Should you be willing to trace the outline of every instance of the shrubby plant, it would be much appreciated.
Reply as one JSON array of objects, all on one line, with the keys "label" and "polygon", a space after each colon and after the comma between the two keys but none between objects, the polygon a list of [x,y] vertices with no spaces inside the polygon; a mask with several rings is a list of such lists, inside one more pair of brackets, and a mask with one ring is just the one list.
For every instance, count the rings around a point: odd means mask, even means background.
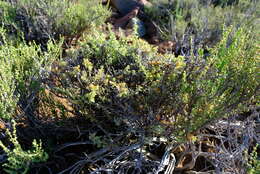
[{"label": "shrubby plant", "polygon": [[255,148],[254,146],[252,151],[249,155],[248,152],[245,152],[245,157],[247,161],[247,172],[250,174],[259,174],[260,170],[260,163],[259,156],[257,152],[257,148],[259,147],[259,144],[256,144]]},{"label": "shrubby plant", "polygon": [[54,44],[53,42],[49,42],[47,46],[48,48],[48,52],[42,52],[39,46],[33,43],[28,45],[23,41],[18,41],[12,40],[6,36],[5,30],[1,28],[1,35],[3,43],[0,47],[0,74],[1,78],[0,87],[0,109],[0,118],[10,118],[14,111],[16,107],[17,102],[23,98],[20,97],[25,97],[29,93],[28,89],[32,90],[36,90],[39,86],[39,80],[44,71],[47,71],[53,61],[59,57],[61,44]]},{"label": "shrubby plant", "polygon": [[10,3],[3,1],[0,2],[0,7],[1,21],[2,25],[4,23],[10,23],[14,20],[15,16],[15,10]]},{"label": "shrubby plant", "polygon": [[[132,127],[134,129],[144,129],[148,135],[153,135],[164,136],[167,131],[171,130],[171,136],[180,140],[189,133],[193,132],[215,119],[228,115],[233,112],[243,109],[254,97],[259,84],[256,77],[257,66],[255,57],[257,52],[251,37],[251,33],[242,28],[237,31],[233,31],[231,27],[225,31],[222,41],[214,48],[210,51],[212,55],[205,60],[202,49],[199,52],[199,56],[192,56],[188,59],[182,56],[176,57],[172,55],[161,55],[156,52],[156,48],[144,43],[137,38],[133,37],[126,37],[122,36],[118,38],[111,32],[107,35],[103,33],[93,33],[85,36],[85,40],[81,41],[81,48],[77,49],[73,49],[67,52],[67,61],[60,63],[60,67],[56,73],[58,82],[61,85],[53,88],[53,92],[57,95],[62,95],[69,100],[75,110],[91,120],[108,127],[107,122],[111,122],[116,125],[124,125]],[[157,132],[158,125],[163,131]]]},{"label": "shrubby plant", "polygon": [[0,72],[1,76],[0,89],[1,90],[0,95],[0,116],[1,118],[6,117],[10,117],[10,113],[12,113],[13,112],[15,107],[18,100],[18,99],[14,97],[15,85],[13,80],[13,76],[11,63],[10,60],[4,60],[4,58],[1,58],[0,61]]},{"label": "shrubby plant", "polygon": [[57,21],[55,21],[55,25],[57,29],[61,34],[62,35],[70,37],[70,36],[74,36],[79,37],[81,33],[85,30],[89,30],[92,26],[102,25],[107,18],[110,14],[110,13],[107,8],[103,6],[97,1],[90,0],[84,1],[86,0],[82,0],[76,3],[64,2],[63,1],[64,4],[68,3],[68,7],[64,10],[64,14],[57,14]]},{"label": "shrubby plant", "polygon": [[65,41],[71,42],[75,38],[77,39],[83,31],[88,30],[91,26],[103,24],[106,19],[110,14],[109,10],[105,7],[101,5],[100,1],[88,0],[81,0],[77,2],[66,0],[56,0],[52,1],[48,0],[38,1],[34,0],[32,1],[22,0],[11,4],[6,2],[1,2],[0,7],[4,14],[3,19],[5,25],[10,25],[19,33],[24,36],[27,41],[34,41],[44,47],[50,38],[58,39],[62,36],[65,37]]},{"label": "shrubby plant", "polygon": [[[79,112],[87,116],[91,113],[100,110],[99,107],[102,107],[101,103],[110,103],[112,98],[124,98],[130,94],[125,80],[129,81],[134,80],[131,76],[135,71],[130,69],[142,69],[141,58],[142,51],[146,51],[147,56],[150,54],[155,54],[156,49],[149,46],[149,44],[135,37],[131,38],[122,38],[117,41],[115,34],[111,31],[108,40],[105,33],[101,33],[97,31],[89,35],[87,35],[81,43],[81,48],[77,50],[70,49],[67,53],[69,60],[60,62],[60,67],[55,74],[60,78],[56,79],[63,84],[54,91],[66,96],[78,111]],[[136,71],[136,75],[136,77],[141,76],[141,72]],[[124,79],[124,73],[132,79]],[[125,72],[123,70],[125,69],[129,69]],[[91,119],[95,119],[94,115]],[[70,85],[76,86],[74,88]],[[103,107],[109,107],[104,105]]]},{"label": "shrubby plant", "polygon": [[[128,161],[119,165],[128,164],[129,159],[148,166],[153,165],[157,168],[158,160],[154,160],[150,163],[149,151],[155,141],[161,143],[162,147],[173,142],[177,144],[188,139],[190,143],[197,143],[194,135],[198,129],[217,119],[237,112],[246,110],[248,105],[256,103],[256,93],[259,88],[259,82],[257,78],[257,63],[258,49],[255,44],[257,40],[253,32],[255,28],[248,19],[254,20],[256,13],[253,5],[247,0],[232,4],[232,0],[215,2],[186,0],[182,1],[157,1],[160,6],[148,9],[148,13],[159,25],[163,37],[177,42],[177,48],[182,54],[158,54],[157,47],[149,44],[135,35],[125,36],[120,32],[115,34],[111,26],[107,29],[100,27],[110,13],[108,9],[95,0],[81,0],[74,2],[68,0],[54,1],[47,0],[37,1],[23,0],[11,3],[0,1],[0,8],[2,28],[0,28],[0,92],[0,117],[11,119],[18,105],[28,105],[30,109],[30,116],[37,113],[37,118],[49,120],[51,125],[60,126],[60,122],[52,121],[61,120],[74,126],[74,122],[69,117],[86,118],[84,124],[68,130],[71,134],[75,129],[80,137],[72,137],[73,140],[86,139],[88,141],[63,144],[54,154],[69,150],[73,146],[91,146],[90,150],[104,148],[100,151],[88,154],[88,159],[83,158],[83,164],[79,162],[65,170],[77,171],[91,163],[88,172],[100,167],[104,170],[113,168],[119,160]],[[7,170],[11,173],[27,172],[34,162],[43,162],[47,160],[47,154],[43,151],[41,143],[33,142],[34,151],[24,151],[18,141],[14,129],[13,133],[8,132],[13,148],[0,144],[8,156]],[[102,164],[93,169],[91,160],[96,162],[100,160]],[[65,143],[54,136],[53,143]],[[64,37],[65,42],[53,41],[49,38],[60,39]],[[158,170],[167,158],[166,151]],[[14,39],[14,34],[18,34],[22,38]],[[26,100],[33,95],[33,101]],[[139,159],[142,154],[146,157]],[[166,150],[170,152],[167,145]]]},{"label": "shrubby plant", "polygon": [[24,174],[28,173],[31,164],[33,163],[44,162],[48,159],[48,155],[42,148],[42,144],[41,142],[37,143],[37,141],[33,139],[32,146],[32,150],[28,150],[26,151],[22,149],[21,145],[18,141],[17,139],[16,128],[16,124],[17,123],[13,122],[13,130],[11,133],[9,129],[7,129],[6,134],[7,134],[10,141],[12,143],[13,149],[10,149],[10,147],[4,145],[2,141],[0,141],[0,147],[4,150],[8,157],[7,159],[7,163],[3,164],[3,167],[5,167],[5,171],[10,174],[18,174],[22,173]]},{"label": "shrubby plant", "polygon": [[231,1],[212,1],[190,0],[179,1],[181,0],[167,2],[162,0],[160,1],[156,1],[154,6],[146,9],[147,12],[150,17],[159,24],[161,36],[166,39],[175,41],[178,45],[175,49],[175,53],[187,56],[192,55],[191,51],[197,54],[199,48],[203,47],[204,49],[215,46],[221,39],[223,32],[222,28],[232,26],[236,29],[244,25],[249,26],[254,26],[256,31],[257,29],[255,21],[257,18],[257,12],[260,8],[258,1],[245,0],[234,3]]}]

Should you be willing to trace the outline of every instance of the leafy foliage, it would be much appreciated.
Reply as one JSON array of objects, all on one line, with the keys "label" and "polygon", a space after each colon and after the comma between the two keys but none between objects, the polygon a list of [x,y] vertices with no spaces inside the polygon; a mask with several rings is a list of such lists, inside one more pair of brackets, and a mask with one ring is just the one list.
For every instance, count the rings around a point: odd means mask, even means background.
[{"label": "leafy foliage", "polygon": [[91,26],[98,25],[102,24],[105,20],[110,14],[107,8],[102,6],[99,1],[89,0],[82,0],[76,3],[68,0],[57,0],[53,1],[51,0],[35,1],[22,0],[14,3],[10,4],[6,2],[1,2],[0,7],[4,14],[3,19],[5,25],[10,25],[19,33],[24,36],[27,41],[34,41],[39,44],[42,44],[42,46],[46,46],[46,44],[50,38],[60,38],[60,36],[64,36],[69,43],[75,38],[79,37],[82,32],[89,29]]},{"label": "leafy foliage", "polygon": [[176,52],[185,56],[193,54],[192,51],[196,54],[198,54],[198,49],[202,48],[213,47],[221,40],[223,32],[223,27],[228,27],[233,26],[235,29],[241,26],[254,26],[254,30],[258,30],[256,24],[254,21],[259,17],[256,12],[260,9],[259,3],[257,1],[243,0],[236,3],[229,1],[221,1],[185,0],[183,1],[179,0],[168,2],[164,0],[154,1],[155,5],[146,9],[149,16],[159,24],[161,34],[163,38],[177,42]]},{"label": "leafy foliage", "polygon": [[249,160],[248,164],[247,168],[248,166],[248,173],[251,174],[259,174],[260,170],[260,159],[259,161],[258,156],[257,149],[259,145],[257,144],[253,149],[252,153],[250,155],[248,160]]},{"label": "leafy foliage", "polygon": [[54,59],[59,58],[60,50],[60,44],[55,44],[51,42],[48,43],[48,52],[42,52],[37,44],[33,44],[27,45],[24,41],[19,42],[19,41],[12,40],[6,36],[5,31],[1,28],[1,34],[3,42],[3,45],[0,46],[0,73],[1,77],[0,88],[1,92],[0,93],[0,109],[1,107],[0,116],[2,118],[8,118],[12,115],[20,96],[21,97],[26,94],[27,89],[33,89],[37,88],[37,84],[41,75],[49,68]]},{"label": "leafy foliage", "polygon": [[5,171],[10,174],[16,174],[21,173],[25,174],[28,172],[29,168],[32,163],[45,162],[48,158],[48,154],[43,151],[41,142],[37,143],[37,141],[33,139],[32,146],[32,150],[24,151],[21,146],[17,139],[16,130],[16,124],[17,123],[13,122],[13,131],[7,130],[6,132],[9,138],[9,139],[13,146],[12,150],[9,149],[9,147],[4,145],[2,141],[0,141],[0,146],[7,154],[8,158],[8,162],[3,165],[5,167]]},{"label": "leafy foliage", "polygon": [[[85,36],[85,40],[81,41],[81,48],[69,51],[67,61],[62,63],[56,75],[62,75],[56,80],[62,85],[52,89],[56,95],[62,95],[67,97],[74,108],[83,115],[102,124],[109,120],[118,125],[128,123],[138,129],[141,123],[143,129],[147,129],[147,133],[158,134],[161,136],[166,132],[159,133],[151,127],[158,126],[162,126],[164,131],[168,128],[172,129],[172,136],[180,139],[188,133],[193,132],[212,120],[239,110],[243,109],[254,97],[259,84],[256,77],[257,65],[255,57],[257,53],[256,49],[251,41],[249,32],[242,28],[237,31],[232,31],[231,28],[226,31],[223,39],[215,48],[211,50],[212,55],[205,60],[202,51],[198,57],[193,56],[188,59],[181,56],[175,58],[173,55],[161,55],[156,52],[156,49],[146,44],[134,37],[121,37],[117,39],[114,33],[110,32],[108,37],[104,34],[93,33]],[[228,39],[232,34],[232,42]]]},{"label": "leafy foliage", "polygon": [[[120,30],[115,32],[113,26],[103,27],[102,25],[111,12],[97,0],[80,0],[76,2],[67,0],[44,0],[38,1],[21,0],[19,1],[0,1],[1,26],[0,30],[0,118],[7,120],[13,118],[24,121],[37,130],[44,129],[47,123],[56,130],[40,131],[42,137],[49,140],[51,145],[60,146],[54,153],[57,158],[63,153],[79,157],[83,159],[63,171],[83,171],[87,173],[94,170],[112,168],[118,164],[124,166],[120,171],[126,174],[124,167],[139,164],[146,166],[154,165],[157,171],[161,171],[160,167],[173,156],[166,155],[172,150],[165,145],[179,144],[186,142],[195,144],[184,150],[186,154],[191,153],[186,149],[203,149],[195,143],[204,139],[196,135],[196,131],[216,120],[242,111],[247,111],[249,105],[254,105],[258,102],[257,93],[259,86],[257,60],[259,53],[256,34],[256,12],[259,6],[255,1],[243,0],[222,0],[212,1],[196,0],[173,1],[159,0],[145,11],[158,25],[164,39],[176,41],[176,54],[159,54],[157,48],[134,35],[125,36]],[[33,162],[46,162],[48,156],[43,150],[41,143],[33,142],[33,151],[25,151],[17,140],[15,125],[13,133],[7,130],[11,145],[10,147],[1,142],[0,145],[8,156],[7,173],[34,172]],[[157,138],[161,147],[167,148],[159,167],[157,158],[148,155],[155,144]],[[79,137],[64,136],[62,128],[61,134],[55,135],[58,128],[67,124],[72,128],[65,129],[70,135],[75,131]],[[84,151],[80,148],[78,154],[64,152],[71,150],[73,146],[84,146]],[[179,159],[177,168],[188,159],[185,155],[176,155]],[[223,137],[227,129],[219,128],[222,145],[228,138]],[[239,141],[253,132],[253,125],[247,134],[236,140],[236,147],[241,147]],[[17,118],[15,114],[20,107],[24,116]],[[72,139],[78,142],[67,143],[59,137]],[[240,136],[242,129],[233,128],[238,132],[229,135]],[[259,166],[250,158],[250,166]],[[74,125],[73,119],[84,120]],[[209,138],[204,142],[215,144]],[[120,159],[127,162],[119,164]],[[142,167],[133,169],[140,171]],[[251,147],[249,144],[243,148]]]}]

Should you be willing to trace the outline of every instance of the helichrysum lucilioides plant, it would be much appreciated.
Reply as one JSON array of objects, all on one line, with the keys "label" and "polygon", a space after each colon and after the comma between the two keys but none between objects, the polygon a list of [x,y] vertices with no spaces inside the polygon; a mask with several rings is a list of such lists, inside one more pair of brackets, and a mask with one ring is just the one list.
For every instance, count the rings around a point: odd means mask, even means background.
[{"label": "helichrysum lucilioides plant", "polygon": [[[224,116],[241,109],[254,98],[258,84],[256,76],[256,50],[253,45],[253,41],[251,33],[242,28],[238,30],[235,30],[231,27],[225,30],[222,41],[211,51],[211,56],[205,59],[201,49],[198,56],[193,55],[188,58],[182,56],[176,57],[172,55],[161,55],[157,53],[155,48],[135,37],[136,36],[116,38],[115,34],[111,32],[107,34],[104,33],[94,32],[86,36],[80,43],[81,47],[67,52],[68,60],[62,63],[63,67],[58,70],[57,75],[60,75],[60,83],[64,85],[55,88],[54,92],[62,94],[68,98],[77,112],[88,117],[92,121],[96,121],[105,126],[109,126],[104,120],[113,122],[117,125],[124,124],[135,125],[136,129],[140,123],[148,133],[163,135],[164,131],[157,132],[154,128],[159,125],[163,128],[171,128],[173,137],[181,137],[200,128],[207,123],[217,118]],[[233,39],[229,40],[231,34]]]}]

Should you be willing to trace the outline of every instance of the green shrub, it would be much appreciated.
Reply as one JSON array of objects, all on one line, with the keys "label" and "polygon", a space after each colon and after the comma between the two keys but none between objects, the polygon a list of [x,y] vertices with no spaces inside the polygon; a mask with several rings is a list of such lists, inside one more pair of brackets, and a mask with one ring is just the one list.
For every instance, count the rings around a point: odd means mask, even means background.
[{"label": "green shrub", "polygon": [[[192,49],[197,54],[199,48],[204,47],[202,48],[212,47],[216,45],[221,39],[223,32],[222,27],[228,27],[233,26],[234,28],[238,28],[244,25],[247,26],[255,26],[255,30],[258,30],[256,26],[256,21],[258,17],[257,12],[260,8],[260,3],[256,1],[246,0],[240,1],[232,5],[214,6],[214,1],[187,0],[182,1],[178,0],[171,3],[161,0],[156,2],[154,6],[146,9],[148,15],[159,25],[162,37],[169,40],[174,40],[177,44],[176,52],[185,56],[188,56],[192,54],[191,51]],[[226,3],[222,0],[222,4],[226,4]]]},{"label": "green shrub", "polygon": [[57,29],[61,35],[68,36],[77,36],[83,32],[85,30],[89,30],[91,26],[92,27],[96,25],[102,25],[106,19],[110,14],[110,12],[97,1],[90,0],[84,1],[82,0],[76,3],[72,3],[64,1],[63,3],[67,3],[68,7],[64,10],[63,14],[59,14],[56,21],[55,22]]},{"label": "green shrub", "polygon": [[35,44],[31,44],[27,45],[24,41],[15,41],[11,40],[6,36],[5,32],[1,27],[1,34],[3,43],[0,47],[0,75],[1,79],[0,86],[0,118],[8,118],[12,115],[18,101],[27,94],[35,90],[39,85],[38,81],[41,77],[44,71],[47,71],[53,61],[59,57],[61,44],[55,44],[52,42],[48,42],[48,52],[42,52],[39,46]]},{"label": "green shrub", "polygon": [[[237,31],[235,31],[232,37],[233,39],[230,44],[228,38],[232,33],[230,30],[225,31],[224,36],[222,40],[217,47],[212,50],[212,55],[207,60],[202,69],[198,68],[187,69],[182,83],[183,85],[182,89],[184,94],[188,95],[188,102],[190,106],[183,111],[187,113],[187,115],[183,117],[189,118],[188,122],[182,122],[191,130],[196,130],[206,123],[219,117],[222,117],[231,113],[240,111],[246,108],[247,104],[253,99],[259,86],[259,82],[257,79],[257,62],[256,58],[257,52],[254,41],[252,38],[252,33],[246,31],[246,30],[242,28]],[[198,62],[191,60],[192,65],[200,62]]]},{"label": "green shrub", "polygon": [[13,112],[16,105],[16,103],[18,100],[18,99],[14,97],[15,85],[15,83],[13,79],[12,67],[12,63],[11,60],[9,60],[3,57],[3,51],[7,51],[6,50],[0,49],[1,50],[0,57],[0,73],[1,77],[0,88],[0,116],[1,118],[10,116],[9,114]]},{"label": "green shrub", "polygon": [[253,149],[253,150],[249,156],[248,157],[248,153],[246,157],[248,161],[247,167],[248,169],[248,174],[259,174],[260,172],[260,165],[259,154],[257,152],[257,148],[259,147],[258,143]]},{"label": "green shrub", "polygon": [[[231,28],[226,31],[222,40],[214,49],[210,50],[211,56],[205,60],[201,49],[198,56],[192,56],[188,59],[182,56],[176,58],[172,55],[161,55],[156,52],[156,48],[151,46],[135,37],[121,37],[117,39],[114,33],[103,34],[97,31],[85,36],[85,40],[82,40],[80,49],[71,49],[67,54],[67,61],[62,61],[56,73],[60,85],[52,90],[58,96],[63,96],[69,100],[75,111],[100,124],[105,127],[109,127],[114,124],[118,126],[118,129],[126,129],[129,125],[133,129],[141,129],[146,130],[147,135],[153,135],[164,136],[168,129],[172,129],[171,134],[174,138],[181,139],[187,134],[192,132],[200,128],[211,121],[246,108],[247,104],[254,100],[255,94],[259,84],[256,77],[257,68],[256,60],[257,50],[254,45],[251,30],[240,29],[234,32]],[[157,132],[158,128],[165,131]],[[111,125],[106,123],[111,121]]]},{"label": "green shrub", "polygon": [[147,58],[151,58],[152,56],[156,54],[157,49],[150,46],[150,45],[135,36],[127,37],[123,37],[123,36],[119,39],[117,39],[115,34],[111,30],[108,34],[104,33],[100,33],[99,31],[96,31],[92,34],[86,35],[84,39],[81,43],[82,49],[82,53],[87,57],[92,59],[94,63],[98,66],[111,66],[123,69],[128,65],[137,65],[142,63],[142,53],[143,51]]},{"label": "green shrub", "polygon": [[92,0],[83,0],[74,2],[67,0],[58,0],[50,1],[52,0],[35,1],[22,0],[16,2],[11,5],[5,2],[0,4],[0,9],[4,9],[4,14],[5,14],[2,18],[7,18],[13,20],[4,20],[4,24],[8,24],[13,26],[17,32],[24,36],[27,41],[34,41],[38,44],[43,44],[41,45],[46,46],[47,41],[51,38],[57,39],[64,35],[66,41],[71,42],[74,38],[78,38],[84,30],[88,30],[91,26],[95,26],[103,24],[106,19],[110,14],[109,10],[106,7],[102,6],[100,2]]},{"label": "green shrub", "polygon": [[19,174],[21,173],[26,174],[29,170],[31,164],[33,163],[44,162],[48,159],[48,155],[42,148],[42,144],[41,142],[37,143],[37,141],[33,139],[32,146],[32,150],[24,151],[21,146],[17,139],[16,130],[16,124],[17,123],[13,122],[13,130],[11,133],[7,128],[6,132],[9,138],[9,139],[13,146],[13,149],[10,150],[9,147],[4,145],[2,141],[0,141],[0,147],[6,152],[8,157],[7,161],[9,161],[7,163],[3,164],[3,167],[5,167],[5,171],[10,174]]},{"label": "green shrub", "polygon": [[2,1],[0,1],[0,7],[1,23],[10,23],[14,20],[15,16],[15,8],[12,7],[10,3]]},{"label": "green shrub", "polygon": [[[86,36],[84,41],[82,41],[80,49],[75,51],[73,50],[67,52],[69,58],[76,62],[74,64],[69,70],[65,67],[71,65],[67,62],[63,62],[60,70],[56,72],[58,76],[62,74],[60,81],[64,81],[66,78],[66,83],[63,83],[63,86],[59,86],[67,97],[69,97],[79,110],[79,112],[85,113],[89,112],[85,104],[96,105],[96,101],[105,102],[109,102],[111,97],[116,96],[125,97],[128,93],[125,82],[115,79],[114,74],[108,73],[107,70],[113,67],[119,71],[125,69],[141,67],[141,55],[137,54],[140,47],[147,50],[147,54],[155,54],[155,49],[151,48],[147,43],[136,38],[124,38],[117,40],[114,33],[110,32],[110,37],[108,40],[105,33],[101,33],[97,31],[91,34]],[[84,55],[84,60],[78,60],[78,56],[82,56],[80,54]],[[71,87],[72,84],[78,87]],[[85,84],[81,87],[79,85],[81,84]],[[81,78],[77,79],[78,75]],[[85,91],[83,94],[81,90]]]}]

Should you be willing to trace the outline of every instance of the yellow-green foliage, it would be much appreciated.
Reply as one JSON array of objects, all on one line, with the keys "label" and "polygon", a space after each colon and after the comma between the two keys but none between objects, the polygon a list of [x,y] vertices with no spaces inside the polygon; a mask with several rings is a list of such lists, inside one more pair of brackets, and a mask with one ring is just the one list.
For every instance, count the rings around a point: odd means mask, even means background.
[{"label": "yellow-green foliage", "polygon": [[14,21],[15,13],[15,8],[12,7],[10,3],[2,1],[0,1],[0,17],[1,15],[0,21],[3,23],[12,23],[10,22]]},{"label": "yellow-green foliage", "polygon": [[253,150],[249,156],[248,155],[247,153],[246,156],[246,157],[248,161],[247,168],[248,166],[248,174],[260,174],[260,163],[259,154],[257,152],[257,148],[259,147],[258,143],[253,149]]},{"label": "yellow-green foliage", "polygon": [[11,4],[6,2],[0,2],[0,12],[2,11],[3,15],[0,17],[0,21],[2,21],[4,26],[12,26],[13,30],[25,36],[25,40],[32,40],[37,41],[37,44],[41,43],[45,46],[47,40],[51,38],[60,38],[60,36],[64,36],[66,40],[70,42],[75,38],[78,38],[82,33],[82,32],[87,30],[94,26],[97,26],[103,24],[110,14],[110,12],[107,7],[103,6],[100,1],[90,0],[82,0],[74,2],[67,0],[44,0],[40,1],[36,0],[21,0]]},{"label": "yellow-green foliage", "polygon": [[[5,50],[1,48],[0,51],[0,73],[1,77],[0,88],[0,117],[8,117],[9,114],[12,113],[16,104],[17,100],[18,99],[13,96],[15,89],[15,83],[13,79],[12,67],[12,63],[11,60],[6,59],[3,55]],[[3,31],[0,31],[2,35],[3,37]]]},{"label": "yellow-green foliage", "polygon": [[[232,41],[228,40],[228,36],[233,33],[229,30],[226,31],[222,40],[217,47],[212,50],[212,55],[207,61],[203,69],[199,70],[198,69],[194,72],[191,70],[186,71],[186,74],[198,75],[193,80],[193,82],[189,82],[189,78],[185,77],[186,81],[189,85],[184,88],[187,92],[188,98],[195,94],[196,101],[188,101],[193,103],[191,110],[191,112],[186,116],[194,119],[189,120],[189,127],[192,129],[196,129],[202,126],[204,123],[221,116],[224,116],[238,110],[243,109],[249,101],[254,99],[257,90],[259,86],[259,81],[257,78],[257,50],[252,39],[252,34],[241,27],[239,30],[234,32]],[[196,72],[197,70],[202,72]]]},{"label": "yellow-green foliage", "polygon": [[155,5],[146,9],[147,13],[151,18],[157,22],[161,29],[162,36],[170,40],[174,40],[187,43],[189,37],[195,38],[196,45],[201,44],[212,47],[217,41],[221,40],[222,26],[228,26],[233,25],[234,27],[238,27],[245,24],[252,26],[258,22],[251,22],[258,18],[257,13],[260,9],[260,2],[253,0],[240,0],[235,3],[236,0],[224,1],[212,1],[190,0],[178,0],[170,2],[163,0],[154,1]]},{"label": "yellow-green foliage", "polygon": [[[101,33],[97,31],[85,36],[84,40],[80,43],[81,47],[77,50],[70,49],[67,53],[69,59],[75,61],[74,65],[72,66],[64,60],[60,62],[60,68],[57,73],[63,85],[56,88],[55,93],[61,93],[71,100],[78,112],[87,116],[98,111],[102,104],[112,102],[113,98],[126,98],[137,92],[128,87],[129,83],[133,83],[134,84],[143,79],[133,79],[134,76],[142,78],[142,77],[145,72],[144,65],[147,64],[142,62],[142,59],[148,59],[143,61],[146,62],[153,57],[151,56],[156,54],[156,48],[151,47],[149,44],[136,37],[122,37],[117,40],[114,33],[110,32],[108,38],[105,33]],[[81,61],[77,59],[82,56],[84,57]],[[91,116],[91,120],[95,120],[95,116]],[[92,106],[93,108],[87,107]]]},{"label": "yellow-green foliage", "polygon": [[42,148],[42,144],[41,142],[37,143],[37,141],[33,139],[32,146],[32,150],[26,150],[28,151],[23,150],[20,144],[17,139],[16,130],[16,124],[17,123],[13,122],[13,130],[11,133],[9,129],[7,129],[6,134],[8,135],[9,139],[13,146],[10,150],[9,147],[5,146],[1,140],[0,142],[0,146],[6,153],[8,157],[7,161],[9,161],[7,163],[3,164],[3,167],[5,167],[5,171],[10,174],[25,174],[28,172],[29,168],[32,163],[44,162],[48,159],[48,155]]},{"label": "yellow-green foliage", "polygon": [[[188,134],[194,141],[193,132],[214,120],[245,109],[257,100],[256,92],[259,88],[259,84],[257,59],[259,55],[259,50],[255,45],[256,40],[253,27],[249,27],[242,19],[253,19],[256,15],[245,9],[253,10],[248,0],[242,0],[235,6],[217,6],[201,4],[202,1],[185,0],[172,1],[168,11],[162,11],[162,16],[158,13],[160,8],[154,8],[148,9],[148,14],[155,18],[168,38],[176,37],[178,41],[182,41],[181,47],[191,43],[196,46],[196,50],[189,49],[189,53],[176,57],[172,54],[159,54],[156,47],[149,44],[135,35],[127,37],[122,34],[116,34],[110,29],[106,31],[100,26],[110,14],[109,10],[98,1],[92,0],[81,0],[77,1],[63,0],[45,0],[39,1],[21,0],[12,4],[7,2],[0,1],[0,20],[3,26],[0,30],[0,118],[11,119],[17,108],[17,102],[21,108],[29,103],[28,96],[36,97],[37,101],[34,105],[27,105],[38,107],[39,118],[46,116],[51,119],[56,116],[60,118],[84,116],[90,123],[105,131],[105,135],[91,129],[88,139],[98,148],[105,147],[113,142],[125,145],[137,141],[139,135],[143,133],[145,141],[150,141],[150,137],[164,137],[182,141]],[[33,163],[47,161],[48,155],[43,151],[41,143],[32,142],[33,150],[25,151],[17,140],[15,124],[13,131],[6,131],[12,146],[10,147],[0,141],[0,146],[9,156],[5,168],[8,173],[27,173]],[[62,35],[67,43],[76,43],[71,41],[78,40],[77,45],[71,45],[62,51],[62,42],[56,44],[51,38],[60,39]],[[255,150],[249,164],[255,168],[253,172],[258,170],[259,160],[255,160]],[[14,39],[12,31],[21,32],[27,42],[20,39]],[[208,49],[212,45],[207,42],[213,38],[215,47]],[[112,139],[118,135],[123,135],[120,141]],[[203,43],[206,49],[202,50],[198,43]],[[204,55],[204,51],[208,51],[208,56]],[[169,1],[163,0],[166,6]]]},{"label": "yellow-green foliage", "polygon": [[108,35],[97,30],[88,35],[86,35],[83,42],[81,42],[81,46],[83,47],[83,51],[85,55],[89,58],[96,59],[92,61],[104,66],[108,65],[117,66],[121,66],[120,68],[124,67],[124,66],[136,64],[140,64],[143,55],[150,59],[156,52],[156,48],[151,46],[146,42],[140,39],[135,36],[127,37],[122,36],[120,39],[117,39],[115,34],[111,31]]},{"label": "yellow-green foliage", "polygon": [[57,6],[59,7],[61,3],[67,4],[67,8],[64,9],[63,14],[57,14],[57,20],[54,22],[57,24],[55,24],[59,31],[64,35],[78,35],[83,30],[90,29],[90,26],[91,27],[103,24],[106,19],[110,14],[109,10],[105,7],[98,1],[88,0],[81,0],[75,3],[76,2],[71,2],[67,0],[63,0],[62,2],[58,1],[51,3],[56,3],[58,2]]},{"label": "yellow-green foliage", "polygon": [[43,71],[47,71],[54,59],[58,58],[60,51],[60,44],[55,44],[49,41],[48,48],[48,52],[43,53],[37,45],[32,43],[28,45],[21,41],[15,41],[11,40],[6,36],[5,32],[1,27],[0,31],[3,42],[0,46],[0,75],[1,79],[0,84],[0,118],[10,118],[16,106],[16,104],[20,96],[29,89],[33,89],[37,83],[37,81],[40,77],[42,75]]},{"label": "yellow-green foliage", "polygon": [[[254,45],[254,40],[251,32],[241,28],[235,32],[230,26],[225,32],[223,39],[214,49],[210,50],[211,56],[205,59],[201,50],[199,50],[199,56],[192,56],[188,59],[182,56],[176,57],[172,55],[161,55],[157,53],[155,48],[147,44],[134,36],[130,37],[126,37],[122,36],[117,39],[114,33],[105,34],[96,32],[85,36],[85,40],[81,41],[81,47],[68,52],[68,59],[70,63],[66,61],[61,63],[62,67],[57,74],[61,76],[60,81],[63,85],[58,87],[55,92],[66,96],[73,104],[74,109],[91,119],[103,124],[107,121],[113,121],[117,126],[127,122],[133,124],[130,120],[138,120],[144,124],[142,128],[148,130],[148,133],[153,133],[163,135],[164,131],[157,132],[153,128],[159,125],[162,127],[170,127],[174,130],[171,134],[176,138],[180,138],[190,132],[197,130],[207,123],[217,118],[222,117],[231,113],[242,109],[254,99],[257,88],[260,84],[257,80],[257,65],[256,61],[257,51]],[[233,40],[228,39],[232,35]]]}]

